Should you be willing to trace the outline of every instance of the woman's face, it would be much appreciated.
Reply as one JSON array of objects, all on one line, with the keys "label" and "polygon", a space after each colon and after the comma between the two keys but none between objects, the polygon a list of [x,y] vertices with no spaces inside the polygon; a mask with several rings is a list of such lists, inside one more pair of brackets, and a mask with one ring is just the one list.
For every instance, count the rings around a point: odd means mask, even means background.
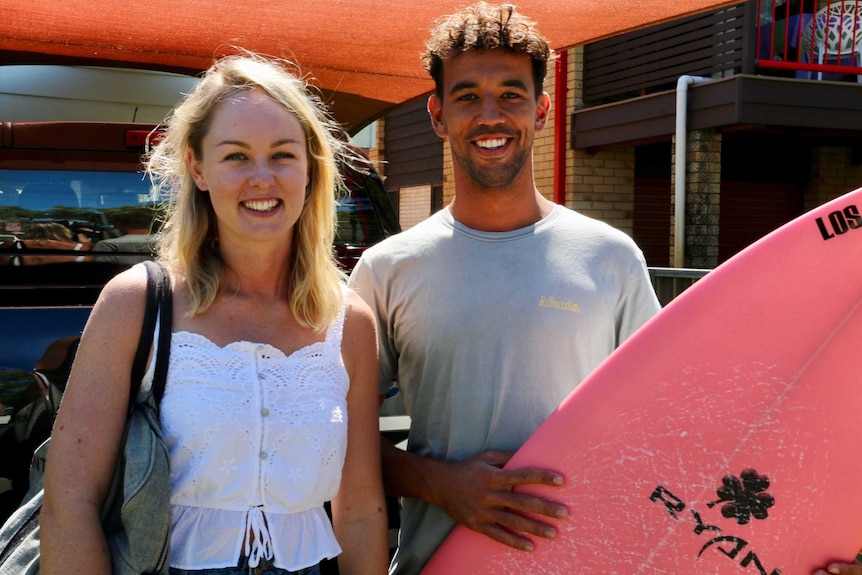
[{"label": "woman's face", "polygon": [[226,242],[242,245],[257,242],[281,241],[289,248],[293,228],[301,213],[309,180],[309,168],[305,134],[297,118],[281,104],[270,98],[262,89],[252,89],[241,92],[218,104],[214,111],[209,131],[202,140],[200,159],[190,152],[187,160],[197,187],[208,194],[217,218],[219,243],[224,246]]}]

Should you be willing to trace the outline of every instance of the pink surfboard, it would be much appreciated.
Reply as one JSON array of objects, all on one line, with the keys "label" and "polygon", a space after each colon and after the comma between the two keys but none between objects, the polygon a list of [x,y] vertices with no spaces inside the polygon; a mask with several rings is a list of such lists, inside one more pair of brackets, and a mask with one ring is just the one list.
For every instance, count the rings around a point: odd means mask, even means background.
[{"label": "pink surfboard", "polygon": [[567,482],[559,489],[534,486],[524,490],[567,504],[570,519],[554,522],[559,534],[555,541],[537,540],[533,553],[518,552],[460,526],[455,528],[423,571],[423,575],[492,574],[806,575],[833,560],[853,560],[862,543],[862,214],[862,188],[819,207],[766,236],[708,274],[671,303],[608,358],[560,406],[514,456],[507,467],[531,466],[561,471]]}]

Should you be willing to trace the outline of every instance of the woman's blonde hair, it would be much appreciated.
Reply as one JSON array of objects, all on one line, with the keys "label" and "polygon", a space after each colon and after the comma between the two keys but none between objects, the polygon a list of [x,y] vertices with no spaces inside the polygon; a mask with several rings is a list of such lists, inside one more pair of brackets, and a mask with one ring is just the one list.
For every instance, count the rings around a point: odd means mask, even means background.
[{"label": "woman's blonde hair", "polygon": [[284,105],[299,121],[306,137],[309,166],[309,184],[304,205],[294,230],[287,294],[292,312],[303,326],[324,330],[339,312],[341,301],[340,283],[346,278],[336,262],[332,246],[335,232],[335,194],[340,181],[337,162],[343,147],[337,128],[305,81],[291,71],[292,64],[244,53],[222,58],[206,72],[194,90],[184,98],[167,119],[163,137],[146,159],[146,166],[163,200],[169,200],[158,248],[159,257],[184,275],[190,290],[190,315],[204,312],[216,299],[224,266],[218,247],[216,217],[208,195],[197,188],[186,160],[188,149],[201,159],[203,139],[210,129],[213,113],[218,104],[238,93],[253,89],[262,89],[274,100]]}]

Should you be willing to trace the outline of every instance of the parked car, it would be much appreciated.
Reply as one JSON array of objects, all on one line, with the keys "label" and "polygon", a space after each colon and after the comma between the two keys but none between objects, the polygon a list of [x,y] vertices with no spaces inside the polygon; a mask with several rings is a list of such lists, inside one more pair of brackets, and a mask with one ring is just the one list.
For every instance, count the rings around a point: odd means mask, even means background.
[{"label": "parked car", "polygon": [[[29,454],[50,432],[49,407],[37,400],[48,385],[61,394],[78,337],[103,285],[118,272],[143,259],[152,258],[154,222],[160,201],[142,170],[141,155],[159,134],[154,125],[100,122],[50,122],[16,123],[0,123],[0,328],[0,460],[0,519],[14,509],[26,489]],[[380,177],[370,162],[355,161],[341,165],[344,182],[337,209],[338,233],[333,247],[341,264],[349,271],[365,248],[400,230],[395,211]]]}]

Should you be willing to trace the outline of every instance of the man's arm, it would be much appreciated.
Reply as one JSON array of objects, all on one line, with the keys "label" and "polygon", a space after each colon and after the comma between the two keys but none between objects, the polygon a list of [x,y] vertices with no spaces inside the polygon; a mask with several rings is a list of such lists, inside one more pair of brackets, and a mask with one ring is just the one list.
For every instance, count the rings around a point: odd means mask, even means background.
[{"label": "man's arm", "polygon": [[458,523],[512,547],[526,551],[534,549],[530,535],[553,539],[557,530],[550,524],[533,519],[525,514],[536,514],[558,519],[566,518],[569,510],[559,503],[512,491],[514,487],[524,484],[562,485],[563,477],[555,472],[530,468],[510,470],[502,469],[511,457],[512,452],[488,451],[460,462],[445,462],[427,458],[401,450],[383,438],[381,447],[383,466],[384,486],[388,495],[412,497],[440,507]]}]

